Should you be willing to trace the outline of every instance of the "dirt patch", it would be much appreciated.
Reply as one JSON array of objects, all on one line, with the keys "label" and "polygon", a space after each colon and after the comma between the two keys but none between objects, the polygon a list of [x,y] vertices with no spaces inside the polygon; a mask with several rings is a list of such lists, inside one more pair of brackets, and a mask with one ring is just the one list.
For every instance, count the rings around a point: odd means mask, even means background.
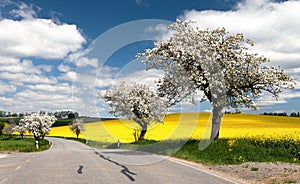
[{"label": "dirt patch", "polygon": [[264,163],[248,162],[238,165],[214,165],[208,166],[213,170],[238,178],[242,179],[252,184],[261,183],[271,184],[274,183],[300,183],[300,164],[294,164],[278,162],[270,163]]},{"label": "dirt patch", "polygon": [[196,166],[201,169],[228,179],[230,179],[234,182],[238,183],[253,184],[283,184],[287,183],[300,184],[300,164],[293,164],[280,162],[266,163],[248,162],[238,165],[211,165],[199,163],[188,161],[181,159],[176,158],[172,158],[172,159],[192,165]]}]

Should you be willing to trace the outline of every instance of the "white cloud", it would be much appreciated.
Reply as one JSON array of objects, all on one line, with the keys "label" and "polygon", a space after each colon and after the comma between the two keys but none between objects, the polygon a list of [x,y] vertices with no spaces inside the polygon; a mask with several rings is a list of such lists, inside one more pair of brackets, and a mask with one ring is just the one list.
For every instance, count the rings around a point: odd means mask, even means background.
[{"label": "white cloud", "polygon": [[14,9],[9,12],[15,17],[27,18],[28,19],[36,17],[38,12],[42,9],[41,8],[31,4],[29,5],[26,4],[22,2],[19,2],[14,4],[18,7],[18,9]]},{"label": "white cloud", "polygon": [[60,64],[58,67],[58,70],[61,72],[65,72],[63,73],[68,72],[71,70],[71,67],[67,65],[63,64]]},{"label": "white cloud", "polygon": [[53,65],[38,65],[37,68],[42,70],[46,72],[51,72],[53,68]]},{"label": "white cloud", "polygon": [[[7,60],[7,62],[1,62],[0,60],[0,72],[20,73],[33,74],[40,74],[41,72],[38,68],[33,65],[32,61],[26,59],[22,61],[13,59],[14,60]],[[13,61],[11,64],[10,61]]]},{"label": "white cloud", "polygon": [[10,92],[11,93],[16,91],[17,87],[14,85],[8,84],[1,81],[0,82],[0,93],[1,95],[7,93],[5,92]]},{"label": "white cloud", "polygon": [[36,74],[32,74],[18,73],[0,72],[0,79],[2,79],[9,80],[11,84],[12,83],[32,83],[53,84],[57,83],[57,81],[55,77],[51,77],[49,78],[45,76]]},{"label": "white cloud", "polygon": [[95,67],[99,67],[98,59],[96,58],[90,58],[92,59],[85,57],[83,57],[79,59],[77,63],[77,66],[80,67],[90,66]]},{"label": "white cloud", "polygon": [[60,83],[58,84],[53,85],[47,84],[41,84],[33,85],[29,85],[26,87],[32,90],[37,91],[53,92],[57,92],[70,93],[72,89],[71,88],[70,84],[66,83]]},{"label": "white cloud", "polygon": [[263,95],[256,100],[256,104],[259,106],[269,106],[277,104],[283,104],[288,103],[288,101],[296,98],[300,98],[300,93],[299,91],[295,91],[289,90],[287,91],[283,91],[279,96],[277,99],[268,93],[265,92]]},{"label": "white cloud", "polygon": [[245,34],[247,38],[254,40],[256,42],[255,51],[270,58],[273,64],[285,66],[286,68],[295,66],[300,67],[300,23],[299,25],[300,16],[299,12],[300,6],[300,1],[295,1],[273,2],[269,0],[244,0],[237,4],[236,9],[229,11],[216,11],[212,10],[208,11],[195,11],[197,10],[186,11],[180,18],[184,20],[192,20],[197,22],[197,26],[203,29],[210,28],[219,28],[224,27],[231,33],[236,33],[241,32]]},{"label": "white cloud", "polygon": [[77,73],[73,71],[69,71],[67,72],[61,76],[57,77],[59,78],[57,79],[64,80],[71,82],[74,82],[72,81],[77,80]]},{"label": "white cloud", "polygon": [[73,52],[81,48],[83,43],[85,43],[85,39],[78,30],[76,25],[61,24],[59,25],[55,23],[49,19],[45,19],[34,18],[30,19],[16,20],[6,19],[0,20],[0,40],[1,44],[6,46],[0,47],[0,56],[17,57],[39,57],[49,59],[58,59],[66,57],[70,52]]}]

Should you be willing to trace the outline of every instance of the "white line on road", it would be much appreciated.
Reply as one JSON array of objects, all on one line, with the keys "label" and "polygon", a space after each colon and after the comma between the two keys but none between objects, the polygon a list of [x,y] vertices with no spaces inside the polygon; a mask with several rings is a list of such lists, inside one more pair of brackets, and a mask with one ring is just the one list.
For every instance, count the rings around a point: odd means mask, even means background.
[{"label": "white line on road", "polygon": [[240,184],[236,181],[234,181],[229,179],[216,174],[210,172],[205,170],[198,167],[193,166],[182,162],[174,159],[174,158],[169,157],[168,160],[182,165],[196,170],[206,173],[210,175],[212,175],[219,178],[235,184]]},{"label": "white line on road", "polygon": [[23,166],[20,165],[14,170],[17,171]]}]

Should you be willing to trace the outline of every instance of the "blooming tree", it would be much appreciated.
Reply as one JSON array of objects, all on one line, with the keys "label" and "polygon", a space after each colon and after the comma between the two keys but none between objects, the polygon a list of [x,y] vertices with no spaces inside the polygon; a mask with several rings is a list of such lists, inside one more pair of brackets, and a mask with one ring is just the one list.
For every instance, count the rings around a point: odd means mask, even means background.
[{"label": "blooming tree", "polygon": [[138,139],[140,140],[144,139],[145,133],[146,135],[148,125],[153,122],[163,123],[163,118],[167,111],[166,101],[158,97],[156,92],[150,89],[147,85],[138,83],[130,84],[123,81],[112,87],[106,90],[106,92],[104,95],[100,95],[110,106],[110,113],[117,117],[124,116],[128,118],[133,120],[139,124],[141,128],[141,132]]},{"label": "blooming tree", "polygon": [[78,140],[78,138],[79,134],[83,132],[81,131],[84,131],[84,123],[82,119],[74,119],[71,124],[70,128],[76,135]]},{"label": "blooming tree", "polygon": [[56,120],[57,119],[53,116],[45,115],[46,114],[40,115],[36,113],[34,113],[23,117],[19,122],[19,126],[24,127],[31,133],[35,136],[34,137],[37,141],[42,140],[43,140],[45,135],[50,132],[50,128],[52,125]]},{"label": "blooming tree", "polygon": [[13,127],[13,131],[15,132],[19,132],[19,133],[23,139],[25,133],[27,130],[24,126],[16,125],[17,126]]},{"label": "blooming tree", "polygon": [[143,57],[148,69],[152,68],[156,68],[164,70],[165,74],[163,78],[158,81],[158,87],[159,95],[167,98],[170,106],[175,105],[176,103],[188,98],[192,98],[196,91],[202,91],[204,94],[202,101],[208,100],[211,104],[213,113],[212,122],[211,140],[218,139],[222,116],[222,112],[224,108],[232,108],[237,110],[243,107],[257,109],[253,99],[261,96],[264,91],[271,93],[276,98],[283,89],[292,88],[294,85],[294,80],[279,67],[268,66],[269,59],[252,52],[248,50],[249,46],[253,46],[254,42],[245,38],[243,34],[229,34],[224,28],[212,30],[202,30],[192,27],[190,22],[183,22],[178,20],[168,28],[172,29],[172,34],[168,39],[155,43],[155,48],[145,50],[145,52],[137,55],[137,57]]}]

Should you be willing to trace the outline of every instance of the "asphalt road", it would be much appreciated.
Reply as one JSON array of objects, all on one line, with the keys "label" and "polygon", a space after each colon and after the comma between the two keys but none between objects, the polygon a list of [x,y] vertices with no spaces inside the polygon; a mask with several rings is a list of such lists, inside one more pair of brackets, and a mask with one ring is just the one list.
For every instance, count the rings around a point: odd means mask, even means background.
[{"label": "asphalt road", "polygon": [[145,153],[132,151],[111,149],[113,150],[100,150],[92,148],[80,143],[73,141],[55,138],[46,138],[54,144],[49,150],[36,153],[25,153],[4,155],[0,155],[0,184],[44,184],[48,183],[69,184],[83,183],[92,184],[128,183],[159,184],[173,184],[177,183],[188,184],[213,184],[220,183],[229,184],[234,182],[227,179],[209,173],[195,166],[180,162],[167,157]]}]

